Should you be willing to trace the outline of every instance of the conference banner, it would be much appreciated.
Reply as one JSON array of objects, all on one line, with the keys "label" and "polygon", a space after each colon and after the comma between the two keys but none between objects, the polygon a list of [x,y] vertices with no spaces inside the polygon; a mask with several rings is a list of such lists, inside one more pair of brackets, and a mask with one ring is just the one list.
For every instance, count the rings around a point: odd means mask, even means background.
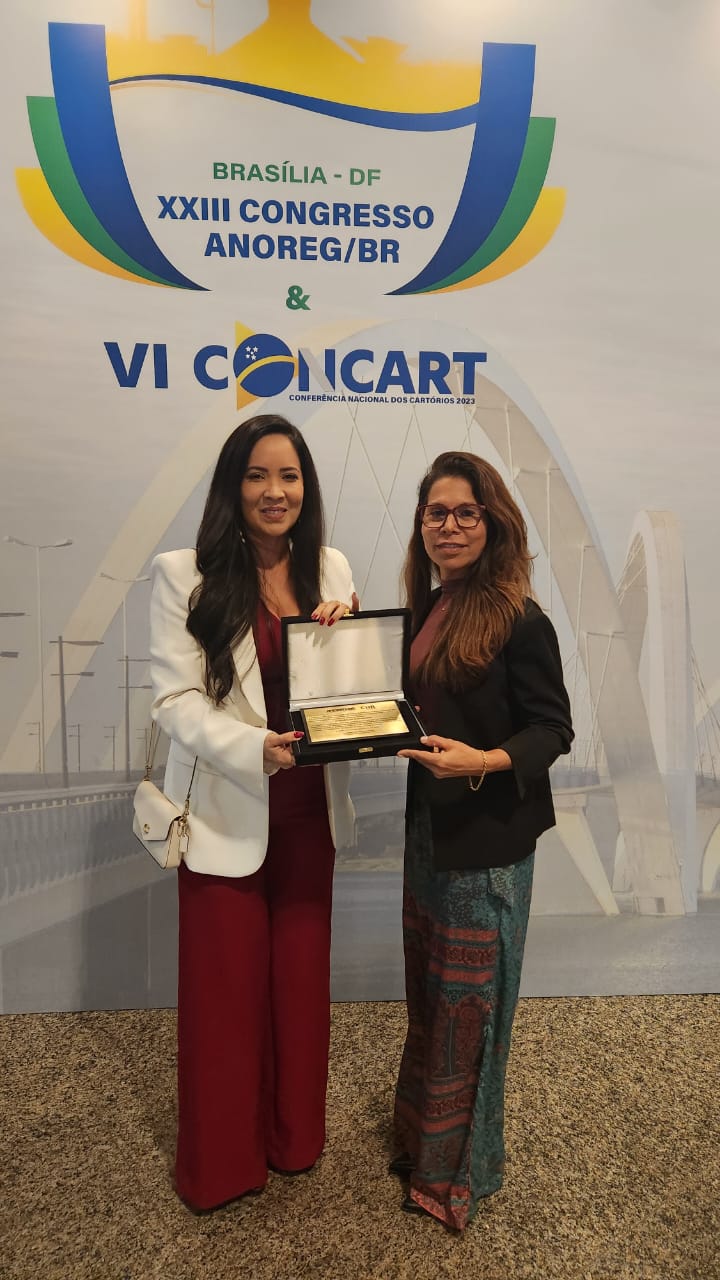
[{"label": "conference banner", "polygon": [[[193,545],[214,460],[231,429],[256,413],[279,412],[303,429],[321,476],[329,543],[347,554],[364,608],[401,604],[400,575],[422,473],[440,451],[454,447],[485,455],[502,473],[529,523],[536,596],[558,631],[576,731],[573,749],[551,771],[558,825],[540,839],[523,990],[527,995],[716,990],[720,971],[720,701],[717,475],[718,163],[710,126],[720,106],[717,7],[538,3],[494,5],[287,0],[101,0],[9,0],[4,15],[1,263],[3,268],[0,683],[0,1011],[173,1005],[176,979],[175,877],[157,869],[132,835],[132,794],[143,769],[149,731],[149,564],[159,551]],[[354,840],[337,853],[333,993],[336,1000],[403,996],[400,914],[406,770],[393,757],[353,764]]]}]

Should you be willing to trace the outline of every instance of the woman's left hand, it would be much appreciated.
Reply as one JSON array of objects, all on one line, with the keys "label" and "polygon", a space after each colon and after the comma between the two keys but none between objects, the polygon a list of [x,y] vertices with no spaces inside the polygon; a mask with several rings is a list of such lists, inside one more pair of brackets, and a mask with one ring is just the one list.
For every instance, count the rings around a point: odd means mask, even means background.
[{"label": "woman's left hand", "polygon": [[359,600],[357,594],[353,591],[351,604],[335,600],[322,602],[313,610],[312,618],[321,624],[330,626],[350,612],[357,613],[359,609]]},{"label": "woman's left hand", "polygon": [[427,751],[407,749],[398,752],[399,756],[416,761],[439,779],[447,779],[460,776],[479,775],[483,772],[483,751],[471,747],[461,741],[445,738],[438,735],[428,735],[419,740],[433,750]]}]

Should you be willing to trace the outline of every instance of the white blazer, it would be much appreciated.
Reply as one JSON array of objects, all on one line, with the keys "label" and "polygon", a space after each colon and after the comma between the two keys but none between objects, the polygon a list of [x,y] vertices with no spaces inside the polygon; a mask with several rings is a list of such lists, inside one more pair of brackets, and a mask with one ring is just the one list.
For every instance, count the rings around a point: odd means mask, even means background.
[{"label": "white blazer", "polygon": [[[152,717],[171,739],[164,784],[165,795],[182,806],[196,755],[198,763],[190,801],[190,848],[184,860],[192,871],[234,877],[250,875],[260,867],[266,855],[268,832],[268,777],[263,771],[263,746],[268,728],[262,682],[252,630],[248,632],[233,654],[237,674],[230,693],[219,707],[215,705],[205,692],[203,652],[186,628],[189,596],[200,580],[193,548],[159,554],[152,563],[151,631],[151,677],[153,689]],[[353,842],[354,815],[348,792],[349,763],[324,766],[330,829],[336,847]],[[354,587],[350,567],[343,554],[331,548],[322,548],[321,598],[351,602]]]}]

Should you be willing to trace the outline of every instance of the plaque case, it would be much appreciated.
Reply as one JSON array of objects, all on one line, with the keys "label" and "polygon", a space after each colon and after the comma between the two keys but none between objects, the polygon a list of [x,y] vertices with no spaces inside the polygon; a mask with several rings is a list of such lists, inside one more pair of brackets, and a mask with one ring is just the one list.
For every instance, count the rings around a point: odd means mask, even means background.
[{"label": "plaque case", "polygon": [[[396,754],[401,748],[422,748],[419,738],[426,733],[405,693],[408,679],[410,644],[410,613],[407,609],[367,610],[346,616],[329,628],[308,617],[282,618],[282,644],[290,727],[306,735],[293,745],[297,765],[324,764],[337,761],[373,759]],[[385,731],[380,735],[328,738],[324,732],[313,742],[309,728],[326,720],[330,731],[352,712],[361,720],[366,705],[369,719],[387,717],[392,730],[392,722],[403,724],[402,732]],[[390,703],[397,709],[383,712],[377,705]]]}]

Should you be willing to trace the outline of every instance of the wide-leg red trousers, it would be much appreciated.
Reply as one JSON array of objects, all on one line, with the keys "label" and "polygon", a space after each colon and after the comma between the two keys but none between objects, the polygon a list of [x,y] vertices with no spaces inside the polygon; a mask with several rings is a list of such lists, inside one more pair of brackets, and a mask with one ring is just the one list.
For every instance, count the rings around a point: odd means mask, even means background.
[{"label": "wide-leg red trousers", "polygon": [[323,1150],[330,1027],[329,990],[331,905],[334,851],[324,804],[305,822],[271,826],[266,861],[254,875],[237,879],[194,873],[182,865],[179,870],[178,1119],[176,1185],[179,1196],[195,1209],[211,1208],[266,1184],[268,1166],[291,1172],[312,1166]]}]

